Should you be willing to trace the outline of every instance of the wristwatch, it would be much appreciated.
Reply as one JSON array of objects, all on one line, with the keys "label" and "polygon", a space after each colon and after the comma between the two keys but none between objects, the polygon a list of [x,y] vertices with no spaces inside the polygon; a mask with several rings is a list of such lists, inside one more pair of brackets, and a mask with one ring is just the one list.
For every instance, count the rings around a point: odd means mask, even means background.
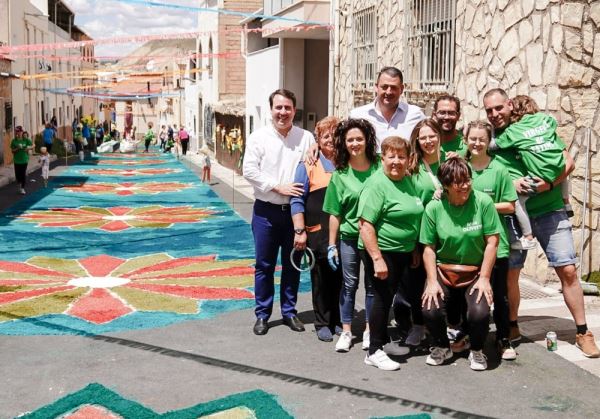
[{"label": "wristwatch", "polygon": [[295,234],[298,234],[299,235],[305,232],[305,228],[296,228],[298,229],[294,229]]}]

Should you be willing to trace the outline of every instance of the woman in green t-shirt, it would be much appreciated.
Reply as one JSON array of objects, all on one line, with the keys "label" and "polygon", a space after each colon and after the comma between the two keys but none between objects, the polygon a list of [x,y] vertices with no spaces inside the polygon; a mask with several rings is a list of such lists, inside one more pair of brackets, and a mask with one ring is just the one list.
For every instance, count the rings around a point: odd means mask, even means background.
[{"label": "woman in green t-shirt", "polygon": [[[453,157],[445,161],[438,170],[438,175],[446,196],[439,200],[433,200],[427,206],[421,222],[420,241],[424,246],[423,261],[427,275],[425,291],[422,298],[423,314],[425,322],[433,340],[431,352],[426,361],[427,365],[440,365],[453,356],[447,333],[446,311],[457,304],[466,304],[469,331],[471,339],[470,365],[473,370],[485,370],[488,365],[482,351],[488,331],[489,315],[493,297],[490,281],[492,270],[495,262],[499,235],[502,229],[501,223],[492,199],[484,193],[472,190],[472,172],[465,160],[459,157]],[[462,277],[462,282],[453,280]]]},{"label": "woman in green t-shirt", "polygon": [[494,304],[493,316],[496,327],[496,342],[503,360],[515,360],[517,355],[509,340],[509,317],[507,291],[508,260],[510,249],[508,238],[506,222],[503,215],[515,213],[515,202],[518,198],[515,187],[512,182],[507,168],[493,157],[487,153],[492,135],[492,126],[484,121],[473,121],[468,124],[466,133],[467,157],[473,173],[473,189],[486,193],[491,197],[502,222],[502,230],[500,234],[496,261],[493,268],[491,280],[493,290]]},{"label": "woman in green t-shirt", "polygon": [[[415,267],[420,264],[420,256],[417,244],[420,223],[424,208],[421,200],[407,171],[411,147],[405,139],[393,136],[385,139],[382,143],[382,169],[373,175],[366,183],[360,197],[358,206],[361,258],[365,267],[365,278],[370,278],[374,296],[369,316],[370,342],[369,350],[364,362],[384,370],[399,370],[400,364],[390,359],[383,348],[390,341],[387,331],[388,316],[394,297],[404,302],[407,307],[405,315],[410,317],[410,307],[413,303],[409,296],[411,278],[404,273],[407,267]],[[394,354],[406,354],[410,350],[405,347],[394,349]],[[419,307],[418,299],[414,304]]]},{"label": "woman in green t-shirt", "polygon": [[444,154],[441,150],[440,142],[441,134],[441,130],[438,123],[432,118],[421,120],[412,131],[410,142],[413,153],[410,158],[408,170],[412,175],[416,187],[425,207],[435,196],[439,197],[443,188],[436,176],[437,171],[444,158]]},{"label": "woman in green t-shirt", "polygon": [[29,151],[33,149],[33,144],[31,140],[23,135],[24,133],[21,126],[15,128],[15,137],[11,142],[11,150],[13,154],[13,162],[16,180],[20,185],[20,193],[25,194],[26,177],[29,158]]},{"label": "woman in green t-shirt", "polygon": [[[351,324],[353,319],[356,291],[359,283],[360,261],[358,246],[358,201],[365,182],[379,168],[379,159],[376,153],[377,142],[374,127],[365,119],[348,119],[339,124],[334,134],[336,151],[335,160],[336,170],[332,176],[325,195],[323,211],[330,214],[329,222],[328,260],[333,270],[338,269],[340,258],[343,277],[343,287],[340,296],[340,307],[342,326],[342,332],[335,346],[337,352],[348,352],[352,344]],[[365,278],[365,291],[366,328],[363,334],[362,349],[369,349],[369,338],[368,319],[373,295],[370,282]],[[340,245],[339,254],[336,244],[339,240]]]}]

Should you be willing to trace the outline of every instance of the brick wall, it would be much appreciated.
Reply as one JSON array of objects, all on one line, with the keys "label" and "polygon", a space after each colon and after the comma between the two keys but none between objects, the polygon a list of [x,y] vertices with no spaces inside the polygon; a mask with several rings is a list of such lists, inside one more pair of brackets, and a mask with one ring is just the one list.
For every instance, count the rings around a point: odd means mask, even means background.
[{"label": "brick wall", "polygon": [[[237,57],[219,60],[219,100],[231,98],[237,98],[245,95],[245,60],[241,55]],[[230,15],[219,15],[219,32],[218,39],[219,53],[241,53],[241,32],[223,32],[233,29],[240,29],[239,22],[243,17]],[[252,13],[262,7],[264,1],[252,0],[224,0],[223,9]]]}]

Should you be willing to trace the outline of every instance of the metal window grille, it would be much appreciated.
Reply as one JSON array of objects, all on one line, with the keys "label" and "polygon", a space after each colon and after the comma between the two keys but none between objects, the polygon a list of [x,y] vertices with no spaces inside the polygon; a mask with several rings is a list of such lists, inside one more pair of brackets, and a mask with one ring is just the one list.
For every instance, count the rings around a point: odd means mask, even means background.
[{"label": "metal window grille", "polygon": [[371,6],[354,13],[352,17],[352,65],[353,85],[354,89],[364,89],[369,88],[375,83],[377,59],[376,48],[377,27],[375,6]]},{"label": "metal window grille", "polygon": [[405,77],[406,91],[448,91],[452,87],[454,68],[455,23],[456,15],[456,0],[412,0],[408,2],[406,32],[407,30],[407,47],[405,51]]}]

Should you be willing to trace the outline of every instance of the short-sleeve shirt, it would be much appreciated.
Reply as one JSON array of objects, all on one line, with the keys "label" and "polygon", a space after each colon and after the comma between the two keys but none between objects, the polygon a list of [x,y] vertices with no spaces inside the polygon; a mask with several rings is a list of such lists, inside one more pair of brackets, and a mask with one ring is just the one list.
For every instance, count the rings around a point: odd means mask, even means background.
[{"label": "short-sleeve shirt", "polygon": [[432,245],[436,247],[437,263],[473,265],[481,265],[486,245],[485,236],[501,233],[502,227],[497,211],[491,198],[484,193],[473,190],[465,204],[461,206],[451,205],[446,198],[432,201],[427,205],[422,220],[420,234],[420,242],[425,245]]},{"label": "short-sleeve shirt", "polygon": [[[514,202],[519,198],[506,168],[493,157],[487,167],[482,170],[472,170],[473,189],[484,193],[490,196],[494,203],[507,202]],[[497,255],[498,258],[504,258],[509,256],[510,248],[506,223],[504,217],[500,216],[500,220],[503,228],[500,234]]]},{"label": "short-sleeve shirt", "polygon": [[[414,173],[412,176],[416,189],[419,194],[424,206],[426,206],[432,200],[434,193],[438,188],[428,171],[422,160],[419,160],[419,169],[418,173]],[[436,175],[441,162],[444,159],[442,158],[437,163],[430,164],[431,174],[437,179]]]},{"label": "short-sleeve shirt", "polygon": [[377,102],[375,101],[366,105],[353,109],[350,113],[350,118],[360,118],[368,120],[374,127],[376,132],[377,146],[377,153],[380,153],[382,141],[389,136],[398,136],[408,141],[414,128],[419,121],[426,119],[423,111],[417,106],[409,104],[405,102],[399,102],[397,108],[390,121],[387,121],[377,107]]},{"label": "short-sleeve shirt", "polygon": [[[416,246],[422,215],[424,211],[424,207],[410,176],[406,176],[397,182],[391,179],[380,169],[370,177],[366,183],[360,196],[358,207],[358,216],[374,226],[377,236],[377,243],[381,251],[398,252],[412,252]],[[363,249],[364,245],[360,239],[357,247]]]},{"label": "short-sleeve shirt", "polygon": [[50,128],[45,128],[42,134],[44,143],[47,144],[51,144],[53,143],[53,139],[55,135],[55,133],[54,129]]},{"label": "short-sleeve shirt", "polygon": [[28,138],[14,138],[11,142],[11,149],[18,149],[13,155],[13,163],[18,164],[24,164],[28,163],[29,159],[29,153],[26,147],[30,147],[33,145],[31,140]]},{"label": "short-sleeve shirt", "polygon": [[554,181],[562,172],[565,166],[565,159],[563,154],[564,144],[558,137],[556,133],[557,122],[554,118],[543,113],[524,115],[520,121],[510,124],[501,134],[496,137],[496,145],[501,149],[514,149],[521,159],[524,165],[530,173],[548,182]]},{"label": "short-sleeve shirt", "polygon": [[465,142],[464,141],[463,134],[459,131],[458,135],[448,142],[441,144],[441,150],[445,153],[451,152],[455,152],[462,157],[466,157],[465,156],[468,150]]},{"label": "short-sleeve shirt", "polygon": [[324,201],[323,210],[327,213],[341,218],[340,229],[340,238],[344,240],[358,240],[358,205],[359,197],[365,183],[370,176],[379,169],[380,163],[379,162],[372,164],[366,171],[358,171],[353,169],[349,166],[343,169],[339,169],[334,172],[327,188]]}]

